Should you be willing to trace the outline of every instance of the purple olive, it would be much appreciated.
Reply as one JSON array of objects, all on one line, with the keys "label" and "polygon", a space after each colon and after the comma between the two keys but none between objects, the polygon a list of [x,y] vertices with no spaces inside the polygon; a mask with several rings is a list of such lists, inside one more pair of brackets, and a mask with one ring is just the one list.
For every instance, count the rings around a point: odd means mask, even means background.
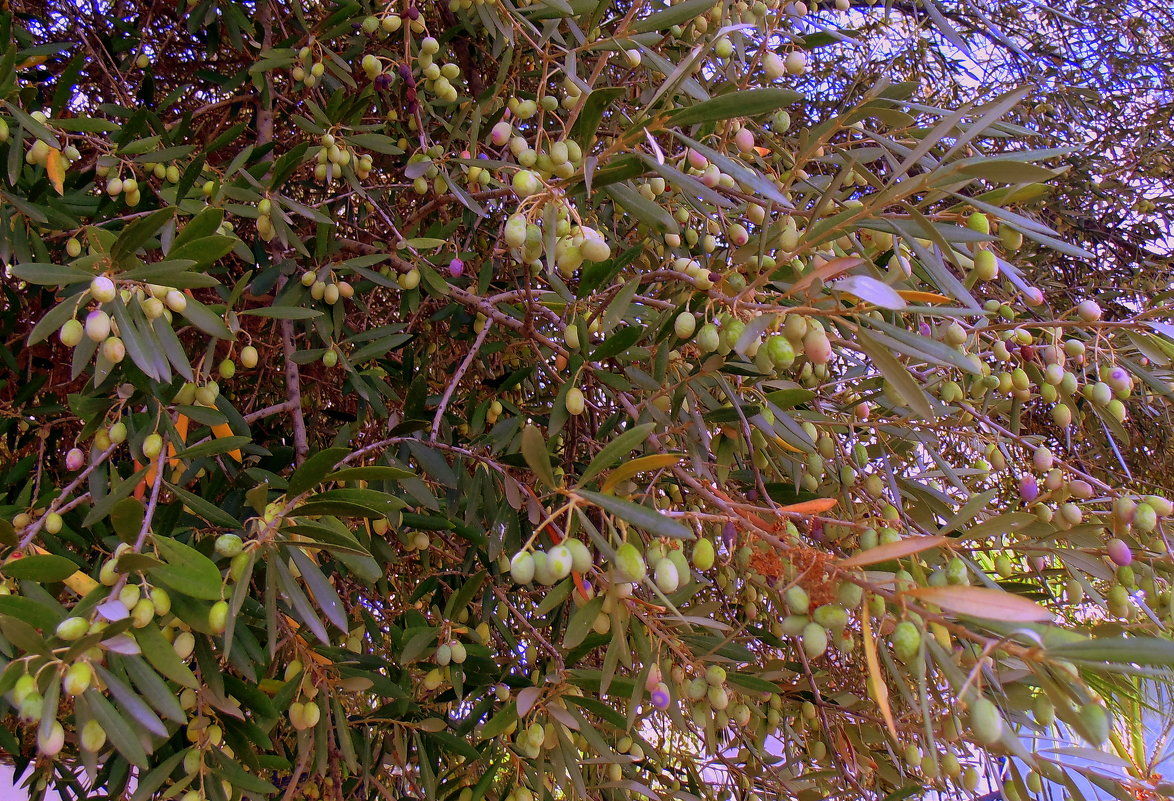
[{"label": "purple olive", "polygon": [[669,693],[665,690],[659,689],[651,693],[650,699],[653,706],[660,710],[666,710],[670,702],[670,698]]},{"label": "purple olive", "polygon": [[448,265],[449,274],[453,277],[458,277],[462,275],[464,270],[464,264],[462,260],[458,258],[453,258]]}]

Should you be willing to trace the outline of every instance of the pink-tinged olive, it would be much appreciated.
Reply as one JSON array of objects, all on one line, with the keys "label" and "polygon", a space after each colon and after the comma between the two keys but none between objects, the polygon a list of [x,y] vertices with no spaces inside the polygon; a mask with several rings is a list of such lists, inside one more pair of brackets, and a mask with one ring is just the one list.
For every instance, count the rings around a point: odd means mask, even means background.
[{"label": "pink-tinged olive", "polygon": [[490,135],[490,139],[493,144],[500,147],[508,143],[513,134],[513,130],[510,123],[504,120],[498,122],[491,128]]},{"label": "pink-tinged olive", "polygon": [[755,138],[752,131],[745,127],[740,129],[735,135],[734,140],[736,146],[741,153],[749,153],[753,151],[755,146]]},{"label": "pink-tinged olive", "polygon": [[111,336],[105,339],[102,344],[101,349],[102,356],[107,360],[113,364],[117,364],[124,360],[126,353],[125,344],[119,337]]},{"label": "pink-tinged olive", "polygon": [[827,364],[831,360],[832,350],[831,344],[825,332],[814,329],[806,334],[803,341],[804,352],[809,361],[817,365]]},{"label": "pink-tinged olive", "polygon": [[1041,446],[1034,451],[1032,455],[1033,466],[1039,471],[1046,471],[1051,469],[1054,463],[1054,458],[1050,449]]},{"label": "pink-tinged olive", "polygon": [[66,459],[66,469],[72,471],[80,470],[84,464],[85,458],[84,452],[79,448],[74,447],[67,452]]},{"label": "pink-tinged olive", "polygon": [[113,301],[117,295],[117,288],[113,281],[108,276],[97,276],[91,281],[90,288],[90,293],[94,300],[99,303],[107,303]]},{"label": "pink-tinged olive", "polygon": [[1089,322],[1100,320],[1102,316],[1102,309],[1094,300],[1086,300],[1078,304],[1076,308],[1077,315],[1084,321]]},{"label": "pink-tinged olive", "polygon": [[88,313],[85,323],[85,334],[92,342],[102,342],[110,335],[111,327],[111,320],[108,314],[101,310],[95,310]]},{"label": "pink-tinged olive", "polygon": [[60,753],[64,745],[65,739],[65,732],[62,724],[58,721],[52,721],[47,730],[42,730],[38,736],[38,750],[45,756],[53,757]]},{"label": "pink-tinged olive", "polygon": [[1023,474],[1019,480],[1019,490],[1022,500],[1029,503],[1035,501],[1039,494],[1038,482],[1034,476],[1030,474]]},{"label": "pink-tinged olive", "polygon": [[1119,566],[1127,566],[1131,564],[1133,560],[1133,553],[1129,546],[1122,540],[1118,538],[1110,539],[1106,546],[1107,554],[1110,560],[1115,564]]}]

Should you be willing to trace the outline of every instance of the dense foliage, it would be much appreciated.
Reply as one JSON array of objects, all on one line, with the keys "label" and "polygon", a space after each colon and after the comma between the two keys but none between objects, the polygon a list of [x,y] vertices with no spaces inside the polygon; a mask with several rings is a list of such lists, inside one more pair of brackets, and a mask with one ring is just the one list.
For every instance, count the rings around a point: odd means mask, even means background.
[{"label": "dense foliage", "polygon": [[[80,0],[7,4],[0,16],[0,255],[5,265],[0,313],[0,747],[31,787],[73,798],[542,800],[896,798],[1000,789],[1008,800],[1059,790],[1141,800],[1171,793],[1142,730],[1148,688],[1173,667],[1168,437],[1174,340],[1167,304],[1168,118],[1169,12],[1130,1],[1087,10],[1075,3],[783,2],[581,0],[394,2]],[[1109,10],[1135,15],[1120,37]]]}]

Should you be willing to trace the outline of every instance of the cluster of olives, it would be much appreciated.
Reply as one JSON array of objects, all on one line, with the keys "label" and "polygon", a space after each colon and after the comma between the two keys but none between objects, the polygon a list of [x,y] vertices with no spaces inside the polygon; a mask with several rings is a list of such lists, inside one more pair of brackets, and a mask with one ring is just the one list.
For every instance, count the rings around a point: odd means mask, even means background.
[{"label": "cluster of olives", "polygon": [[[569,277],[585,262],[604,262],[611,257],[611,247],[600,233],[591,228],[571,223],[571,210],[561,203],[556,206],[554,252],[546,254],[554,263],[561,274]],[[516,261],[529,265],[535,273],[541,270],[545,236],[540,225],[530,221],[522,214],[514,214],[506,221],[503,232],[504,241]],[[528,172],[523,170],[515,175]]]},{"label": "cluster of olives", "polygon": [[216,401],[220,394],[220,388],[218,382],[210,380],[200,384],[193,382],[186,382],[182,384],[173,399],[174,403],[181,405],[197,405],[209,407],[215,407]]},{"label": "cluster of olives", "polygon": [[[111,364],[119,364],[126,356],[125,344],[119,335],[117,322],[104,307],[119,297],[119,290],[113,278],[99,274],[92,279],[89,290],[89,297],[99,307],[89,310],[83,322],[75,318],[67,320],[58,331],[59,340],[68,347],[76,348],[86,339],[98,344],[100,356]],[[142,285],[136,284],[121,290],[121,300],[125,303],[137,303],[148,320],[163,317],[170,323],[172,312],[181,312],[187,307],[187,297],[177,289],[153,284]],[[81,252],[81,245],[75,238],[67,242],[67,252],[73,254]]]},{"label": "cluster of olives", "polygon": [[[343,140],[328,132],[319,137],[320,146],[314,154],[315,165],[314,170],[315,179],[325,184],[329,185],[345,166],[351,165],[358,178],[365,179],[369,176],[374,166],[373,157],[369,154],[360,154],[352,148]],[[268,203],[268,199],[263,199],[258,206],[261,217],[268,217],[271,212],[271,207]],[[261,224],[258,219],[259,233]]]},{"label": "cluster of olives", "polygon": [[309,289],[311,297],[315,300],[320,300],[329,305],[333,305],[341,299],[349,299],[353,297],[355,291],[353,285],[347,282],[335,279],[333,272],[325,271],[306,270],[300,277],[301,284]]},{"label": "cluster of olives", "polygon": [[299,50],[298,61],[290,70],[290,77],[296,82],[302,83],[305,88],[310,89],[315,87],[325,71],[325,65],[323,61],[315,58],[312,42]]},{"label": "cluster of olives", "polygon": [[514,555],[510,561],[509,568],[512,579],[519,584],[528,584],[536,580],[541,584],[549,586],[567,577],[572,571],[584,574],[590,571],[594,564],[594,557],[590,549],[580,540],[569,538],[554,546],[548,551],[535,550],[531,551],[523,550]]}]

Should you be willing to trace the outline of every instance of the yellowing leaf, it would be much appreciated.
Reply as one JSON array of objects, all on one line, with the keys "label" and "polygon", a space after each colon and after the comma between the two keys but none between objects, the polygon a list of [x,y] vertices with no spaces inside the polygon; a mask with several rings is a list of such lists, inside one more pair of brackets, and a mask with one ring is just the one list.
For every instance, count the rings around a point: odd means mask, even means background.
[{"label": "yellowing leaf", "polygon": [[611,473],[602,485],[602,491],[608,493],[612,491],[622,482],[642,472],[653,471],[672,467],[679,463],[683,457],[679,455],[669,454],[654,454],[638,458],[621,466]]},{"label": "yellowing leaf", "polygon": [[63,183],[65,174],[64,161],[60,150],[50,147],[46,162],[46,172],[49,179],[59,195],[63,194]]},{"label": "yellowing leaf", "polygon": [[883,562],[900,558],[939,546],[947,541],[948,537],[935,535],[906,538],[869,549],[843,560],[839,564],[843,567],[852,567]]},{"label": "yellowing leaf", "polygon": [[[84,597],[91,591],[98,586],[98,582],[88,575],[79,570],[63,580],[63,582],[66,586],[80,597]],[[33,543],[30,547],[38,554],[42,555],[50,553],[47,550]]]},{"label": "yellowing leaf", "polygon": [[946,611],[975,617],[1013,622],[1050,622],[1055,618],[1053,613],[1035,602],[1008,592],[982,587],[960,586],[920,587],[906,591],[902,594],[922,602],[933,604]]},{"label": "yellowing leaf", "polygon": [[787,451],[795,453],[803,453],[802,450],[793,446],[787,442],[781,437],[776,436],[774,442]]},{"label": "yellowing leaf", "polygon": [[952,298],[933,292],[913,290],[897,290],[897,294],[906,301],[917,303],[951,303],[955,302]]},{"label": "yellowing leaf", "polygon": [[892,736],[898,740],[898,734],[889,702],[889,694],[880,669],[875,643],[872,634],[869,614],[863,614],[861,618],[862,624],[862,639],[873,697]]}]

